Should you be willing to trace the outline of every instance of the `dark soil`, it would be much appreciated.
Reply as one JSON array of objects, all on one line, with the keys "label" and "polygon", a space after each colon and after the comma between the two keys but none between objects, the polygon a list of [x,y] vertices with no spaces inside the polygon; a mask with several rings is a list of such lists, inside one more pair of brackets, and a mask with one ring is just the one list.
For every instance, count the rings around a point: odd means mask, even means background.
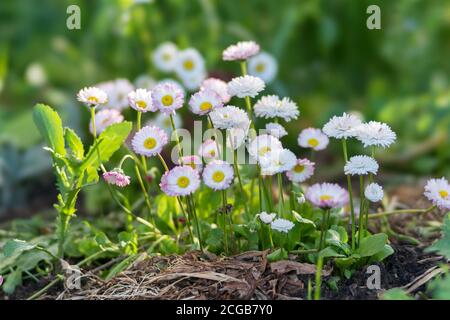
[{"label": "dark soil", "polygon": [[[81,290],[65,290],[61,283],[46,293],[42,298],[47,299],[202,299],[306,299],[308,282],[310,279],[314,288],[315,265],[288,260],[271,263],[266,260],[267,252],[254,251],[227,258],[217,257],[211,254],[205,256],[198,252],[191,252],[181,256],[157,257],[147,258],[137,263],[110,281],[106,283],[95,274],[85,271]],[[381,271],[381,290],[367,289],[366,282],[371,273],[366,273],[367,268],[362,268],[349,279],[341,276],[337,283],[337,291],[329,283],[338,277],[340,273],[329,265],[324,267],[321,293],[322,299],[357,300],[379,299],[379,294],[385,290],[406,285],[443,260],[438,257],[423,253],[420,248],[409,245],[394,245],[395,253],[384,262],[378,264]],[[50,279],[44,279],[42,283],[28,282],[9,297],[0,295],[0,299],[25,299],[48,283]],[[423,286],[414,291],[424,291]]]}]

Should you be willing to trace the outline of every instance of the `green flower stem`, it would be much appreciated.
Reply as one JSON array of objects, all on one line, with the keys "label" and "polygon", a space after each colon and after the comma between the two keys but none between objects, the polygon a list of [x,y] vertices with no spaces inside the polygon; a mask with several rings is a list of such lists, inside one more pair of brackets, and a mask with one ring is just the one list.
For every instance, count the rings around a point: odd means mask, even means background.
[{"label": "green flower stem", "polygon": [[[211,118],[209,114],[207,116],[208,121],[208,125],[209,129],[213,129],[215,134],[214,135],[214,142],[215,140],[216,145],[218,145],[218,141],[217,130],[214,126]],[[217,147],[218,157],[219,159],[220,157],[221,152],[219,147]],[[225,132],[226,134],[226,131]]]},{"label": "green flower stem", "polygon": [[[268,211],[273,212],[274,210],[273,211],[274,205],[274,193],[272,192],[273,182],[273,176],[271,175],[266,177],[267,180],[265,184],[265,187],[267,191],[266,194],[267,195],[266,200],[268,204],[270,210]],[[263,181],[264,183],[264,180]]]},{"label": "green flower stem", "polygon": [[315,283],[314,300],[320,300],[321,292],[321,280],[323,264],[323,259],[320,255],[317,262],[315,278]]},{"label": "green flower stem", "polygon": [[240,173],[239,168],[237,161],[237,150],[234,150],[234,163],[235,173],[237,177],[239,186],[243,197],[244,199],[244,203],[245,213],[248,221],[252,220],[251,219],[250,212],[248,208],[248,203],[247,205],[248,199],[247,194],[244,189]]},{"label": "green flower stem", "polygon": [[223,222],[224,240],[225,249],[225,253],[228,254],[228,241],[226,221],[227,209],[227,198],[226,191],[224,190],[222,190],[222,203],[223,209],[222,207]]},{"label": "green flower stem", "polygon": [[183,165],[183,163],[182,159],[183,155],[182,148],[177,130],[175,126],[174,118],[172,112],[170,115],[170,119],[173,132],[175,133],[175,137],[178,149],[179,159],[180,164]]},{"label": "green flower stem", "polygon": [[[251,126],[254,130],[255,128],[255,123],[253,114],[252,110],[251,101],[249,96],[246,96],[245,99],[246,106],[249,117],[251,121]],[[248,74],[247,69],[247,62],[245,61],[241,61],[240,63],[242,75],[244,76]]]},{"label": "green flower stem", "polygon": [[204,252],[202,239],[201,235],[201,231],[197,215],[196,210],[195,203],[192,195],[187,195],[189,196],[186,196],[189,209],[194,219],[196,225],[197,235],[199,241],[200,249],[203,253]]},{"label": "green flower stem", "polygon": [[70,219],[70,216],[67,215],[61,212],[60,211],[59,215],[58,244],[58,251],[57,256],[61,259],[65,258],[64,257],[64,246],[66,234],[68,227]]},{"label": "green flower stem", "polygon": [[272,230],[270,224],[267,225],[269,236],[270,244],[272,249],[274,248],[274,244],[273,239]]},{"label": "green flower stem", "polygon": [[[148,168],[147,167],[147,160],[145,156],[143,155],[141,155],[141,161],[143,166],[144,174],[147,175]],[[141,124],[142,112],[138,111],[137,114],[137,131],[140,131],[141,129]]]},{"label": "green flower stem", "polygon": [[170,170],[169,169],[164,159],[161,155],[160,153],[156,154],[158,155],[158,157],[164,168],[164,169],[166,172]]},{"label": "green flower stem", "polygon": [[[351,240],[352,250],[355,250],[356,225],[355,218],[355,214],[353,200],[352,184],[350,175],[347,175],[347,181],[349,197],[350,202],[351,218]],[[348,159],[348,157],[347,144],[346,139],[342,139],[342,144],[345,163],[347,163]]]},{"label": "green flower stem", "polygon": [[[192,230],[191,218],[192,220],[191,214],[190,216],[189,204],[188,207],[188,212],[186,215],[186,211],[184,208],[183,203],[180,197],[176,197],[181,209],[183,216],[186,218],[188,226],[188,229],[192,243],[194,243],[194,238],[191,228]],[[159,152],[157,155],[165,170],[165,172],[168,172],[169,170],[167,164],[164,159]]]},{"label": "green flower stem", "polygon": [[150,200],[146,189],[144,183],[143,179],[142,179],[140,171],[137,165],[135,163],[135,172],[138,179],[139,184],[144,195],[144,197],[148,211],[149,219],[153,224],[155,223],[154,218],[152,214],[152,212]]},{"label": "green flower stem", "polygon": [[285,206],[284,201],[283,188],[282,181],[282,177],[281,173],[278,173],[277,176],[278,182],[279,200],[279,212],[280,216],[285,216],[284,209]]},{"label": "green flower stem", "polygon": [[318,251],[320,251],[324,248],[323,247],[325,236],[325,231],[327,230],[327,226],[329,211],[329,209],[326,209],[323,213],[321,231],[320,238],[319,247]]},{"label": "green flower stem", "polygon": [[192,243],[194,243],[194,237],[192,231],[191,219],[189,215],[188,213],[187,215],[182,201],[181,201],[180,197],[176,197],[176,198],[181,209],[182,214],[186,220],[188,228],[189,235]]},{"label": "green flower stem", "polygon": [[360,245],[361,241],[361,237],[362,233],[366,234],[365,233],[363,225],[364,217],[364,211],[363,213],[365,199],[364,196],[364,176],[362,175],[359,176],[360,184],[360,207],[359,218],[358,241],[358,246]]}]

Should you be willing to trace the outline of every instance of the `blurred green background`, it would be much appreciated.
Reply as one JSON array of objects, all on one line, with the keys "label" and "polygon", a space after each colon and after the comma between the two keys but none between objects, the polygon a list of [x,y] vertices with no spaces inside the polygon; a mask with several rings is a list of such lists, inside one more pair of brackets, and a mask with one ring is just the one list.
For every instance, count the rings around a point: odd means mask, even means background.
[{"label": "blurred green background", "polygon": [[[450,2],[409,0],[383,1],[265,0],[227,1],[199,0],[88,0],[84,1],[40,0],[4,1],[0,3],[0,214],[16,207],[42,207],[51,204],[52,199],[39,201],[41,192],[48,195],[53,183],[48,156],[41,149],[40,138],[32,122],[31,109],[36,102],[44,102],[59,110],[66,124],[87,137],[87,112],[76,102],[75,95],[81,87],[116,78],[127,78],[132,81],[143,73],[158,79],[169,77],[156,71],[150,60],[151,51],[163,41],[173,41],[181,48],[192,46],[198,49],[205,58],[209,72],[230,77],[239,72],[238,65],[221,61],[221,52],[227,46],[240,40],[255,40],[279,61],[278,79],[268,86],[268,91],[293,98],[300,105],[301,119],[289,124],[291,135],[286,141],[294,150],[299,129],[308,126],[321,127],[330,116],[352,110],[359,111],[365,119],[385,121],[398,133],[398,143],[385,154],[381,155],[385,171],[409,180],[416,177],[450,175],[450,147],[449,143],[450,119]],[[367,6],[375,4],[381,8],[381,30],[370,30],[366,28]],[[67,30],[67,6],[77,4],[81,9],[81,30]],[[328,163],[333,163],[339,146],[334,142],[321,156]]]}]

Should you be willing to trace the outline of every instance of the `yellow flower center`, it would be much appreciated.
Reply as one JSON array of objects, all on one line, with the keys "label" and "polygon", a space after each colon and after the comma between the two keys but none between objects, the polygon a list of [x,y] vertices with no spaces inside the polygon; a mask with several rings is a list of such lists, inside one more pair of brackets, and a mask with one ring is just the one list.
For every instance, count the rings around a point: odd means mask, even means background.
[{"label": "yellow flower center", "polygon": [[206,102],[202,102],[200,105],[200,110],[203,111],[207,111],[211,109],[212,108],[212,104],[210,102],[204,101]]},{"label": "yellow flower center", "polygon": [[90,102],[97,103],[99,102],[98,98],[94,96],[89,96],[87,100]]},{"label": "yellow flower center", "polygon": [[189,71],[191,71],[194,67],[194,62],[191,60],[185,60],[183,64],[184,68]]},{"label": "yellow flower center", "polygon": [[162,97],[161,101],[164,106],[168,106],[172,105],[173,101],[173,97],[170,95],[166,95]]},{"label": "yellow flower center", "polygon": [[317,139],[313,138],[312,138],[308,140],[308,144],[312,147],[317,147],[319,143],[319,141]]},{"label": "yellow flower center", "polygon": [[217,171],[212,175],[212,179],[216,182],[219,183],[223,181],[225,176],[223,172],[221,171]]},{"label": "yellow flower center", "polygon": [[329,195],[322,195],[321,197],[320,195],[320,200],[322,201],[326,201],[334,199],[333,198],[333,197]]},{"label": "yellow flower center", "polygon": [[294,171],[294,172],[299,173],[303,172],[305,168],[303,165],[301,165],[297,164],[296,166],[295,164]]},{"label": "yellow flower center", "polygon": [[440,194],[441,198],[445,199],[449,196],[449,192],[446,191],[446,190],[443,190],[439,191],[439,196]]},{"label": "yellow flower center", "polygon": [[211,157],[215,157],[216,153],[214,150],[211,150],[209,153],[209,154]]},{"label": "yellow flower center", "polygon": [[188,177],[184,176],[180,177],[179,177],[177,181],[177,185],[181,188],[185,188],[189,185],[190,181]]},{"label": "yellow flower center", "polygon": [[145,101],[139,100],[140,101],[136,101],[136,104],[139,108],[144,109],[148,106],[147,105]]},{"label": "yellow flower center", "polygon": [[164,61],[169,61],[171,59],[171,55],[168,53],[164,53],[162,57]]},{"label": "yellow flower center", "polygon": [[196,167],[196,164],[194,163],[190,163],[187,165],[191,166],[195,171]]},{"label": "yellow flower center", "polygon": [[262,63],[260,63],[256,65],[255,70],[259,73],[263,72],[265,69],[265,65]]},{"label": "yellow flower center", "polygon": [[261,147],[258,152],[258,153],[260,156],[264,156],[266,154],[271,151],[271,148],[267,146],[263,146],[265,147]]},{"label": "yellow flower center", "polygon": [[150,149],[150,150],[154,148],[155,147],[157,143],[156,139],[155,139],[151,137],[147,138],[144,142],[144,146],[146,149]]}]

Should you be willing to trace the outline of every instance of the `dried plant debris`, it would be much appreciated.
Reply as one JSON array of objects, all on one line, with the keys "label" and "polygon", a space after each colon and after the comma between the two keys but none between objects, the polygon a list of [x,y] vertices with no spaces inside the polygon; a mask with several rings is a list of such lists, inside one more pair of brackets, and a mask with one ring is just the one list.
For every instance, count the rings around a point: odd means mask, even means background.
[{"label": "dried plant debris", "polygon": [[[310,278],[314,286],[315,265],[288,260],[284,260],[271,263],[267,261],[267,251],[251,251],[231,257],[217,257],[212,254],[205,255],[200,252],[189,252],[182,256],[152,257],[137,262],[111,280],[105,281],[88,270],[83,274],[81,290],[70,290],[66,288],[59,292],[41,297],[47,299],[164,299],[176,300],[185,299],[254,299],[259,300],[282,299],[306,299],[308,283]],[[325,266],[322,272],[323,283],[322,292],[323,299],[377,299],[380,293],[385,289],[404,286],[411,287],[411,281],[415,284],[414,289],[420,289],[414,280],[441,261],[436,257],[424,254],[412,246],[395,247],[396,253],[380,266],[382,273],[382,290],[369,290],[365,285],[368,276],[363,269],[348,280],[342,278],[338,281],[337,290],[333,290],[329,284],[335,279],[329,266]]]}]

